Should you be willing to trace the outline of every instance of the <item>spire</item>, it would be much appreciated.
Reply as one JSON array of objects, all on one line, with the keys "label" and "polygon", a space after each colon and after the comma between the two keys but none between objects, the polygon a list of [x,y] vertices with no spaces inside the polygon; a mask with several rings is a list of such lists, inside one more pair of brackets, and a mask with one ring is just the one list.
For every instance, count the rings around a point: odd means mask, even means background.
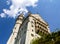
[{"label": "spire", "polygon": [[18,17],[19,18],[20,17],[24,17],[23,11]]},{"label": "spire", "polygon": [[18,24],[23,22],[24,18],[24,14],[22,13],[21,13],[16,20],[17,25]]}]

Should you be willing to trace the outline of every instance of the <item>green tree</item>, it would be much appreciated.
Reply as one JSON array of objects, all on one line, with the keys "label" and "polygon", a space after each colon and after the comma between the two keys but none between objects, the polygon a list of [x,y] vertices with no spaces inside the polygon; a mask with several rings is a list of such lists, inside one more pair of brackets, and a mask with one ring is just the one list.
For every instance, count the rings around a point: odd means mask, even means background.
[{"label": "green tree", "polygon": [[58,32],[53,32],[50,34],[44,36],[40,38],[33,41],[32,44],[60,44],[60,31],[56,31]]}]

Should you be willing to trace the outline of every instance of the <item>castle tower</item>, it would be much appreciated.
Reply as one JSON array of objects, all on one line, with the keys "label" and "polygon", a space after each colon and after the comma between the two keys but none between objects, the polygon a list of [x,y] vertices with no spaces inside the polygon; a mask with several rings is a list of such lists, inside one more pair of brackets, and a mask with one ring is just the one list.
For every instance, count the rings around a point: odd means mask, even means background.
[{"label": "castle tower", "polygon": [[[26,18],[22,17],[22,15],[19,16],[16,22],[16,24],[13,30],[13,32],[8,41],[7,44],[31,44],[32,40],[37,39],[35,38],[40,38],[42,35],[41,34],[45,35],[43,34],[49,34],[50,32],[48,24],[41,18],[42,17],[37,14],[29,14]],[[23,19],[20,19],[21,18]]]},{"label": "castle tower", "polygon": [[8,44],[14,44],[16,37],[20,27],[21,27],[22,23],[24,19],[24,17],[22,13],[21,16],[20,14],[16,20],[16,23],[13,29],[13,31],[7,43]]}]

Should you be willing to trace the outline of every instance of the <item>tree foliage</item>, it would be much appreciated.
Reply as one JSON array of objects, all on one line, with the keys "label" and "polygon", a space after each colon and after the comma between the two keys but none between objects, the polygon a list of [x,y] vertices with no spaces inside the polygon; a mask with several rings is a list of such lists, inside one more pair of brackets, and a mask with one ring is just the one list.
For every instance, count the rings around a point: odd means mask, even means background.
[{"label": "tree foliage", "polygon": [[44,36],[38,39],[38,38],[31,43],[34,44],[60,44],[60,31],[56,31],[58,32],[53,32],[50,34]]}]

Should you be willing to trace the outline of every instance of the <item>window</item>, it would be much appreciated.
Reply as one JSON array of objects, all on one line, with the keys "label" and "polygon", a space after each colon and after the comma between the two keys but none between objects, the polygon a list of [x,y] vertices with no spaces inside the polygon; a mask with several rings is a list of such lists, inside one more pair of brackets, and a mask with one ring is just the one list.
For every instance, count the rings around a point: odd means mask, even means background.
[{"label": "window", "polygon": [[39,31],[39,30],[37,30],[36,32],[38,35]]},{"label": "window", "polygon": [[38,22],[35,23],[40,24]]},{"label": "window", "polygon": [[33,19],[34,21],[36,20],[34,19]]},{"label": "window", "polygon": [[41,33],[43,32],[41,31],[40,31]]},{"label": "window", "polygon": [[32,31],[33,31],[33,30],[32,29]]},{"label": "window", "polygon": [[33,25],[32,26],[33,28]]},{"label": "window", "polygon": [[30,22],[33,23],[33,21]]},{"label": "window", "polygon": [[15,39],[17,39],[16,36]]},{"label": "window", "polygon": [[23,27],[21,30],[23,31]]},{"label": "window", "polygon": [[31,34],[32,37],[35,35]]},{"label": "window", "polygon": [[39,29],[39,24],[38,27]]}]

